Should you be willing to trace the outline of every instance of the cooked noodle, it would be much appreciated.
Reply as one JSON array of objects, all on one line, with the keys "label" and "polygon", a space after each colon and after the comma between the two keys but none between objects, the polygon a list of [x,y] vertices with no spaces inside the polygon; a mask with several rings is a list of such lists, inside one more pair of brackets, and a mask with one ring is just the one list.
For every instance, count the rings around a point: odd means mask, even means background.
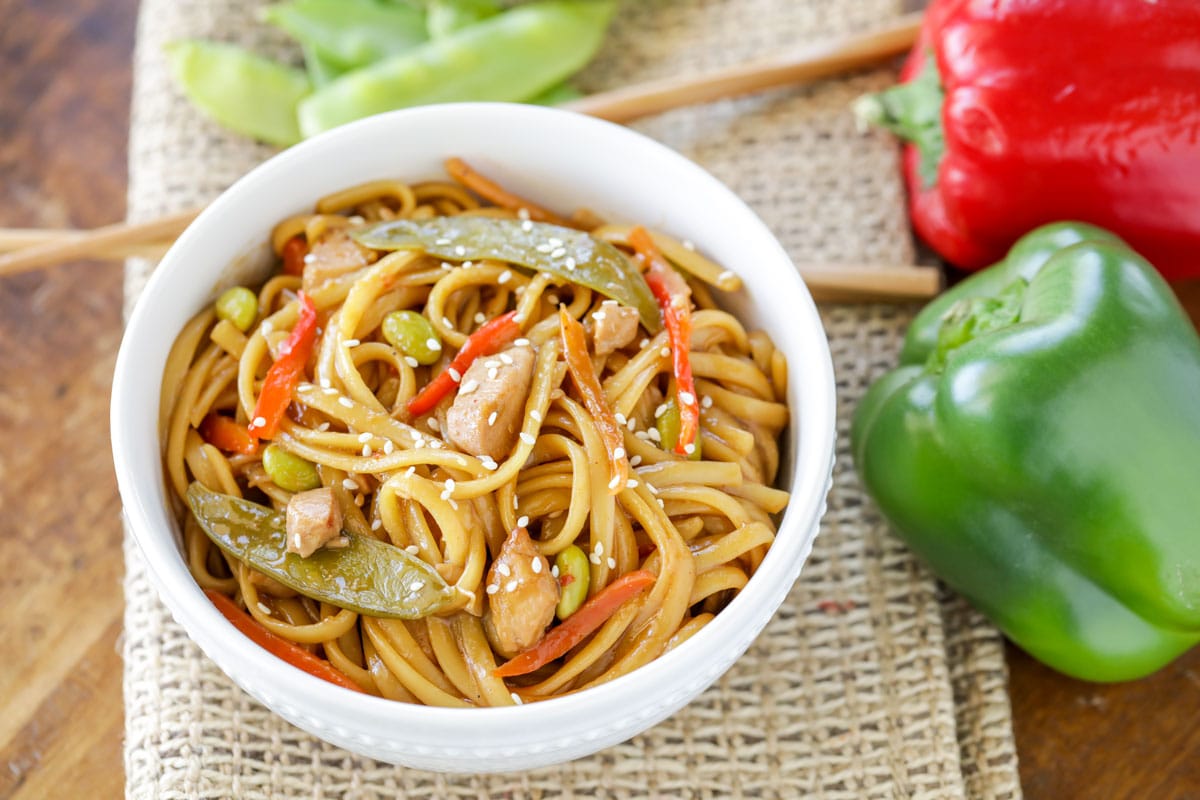
[{"label": "cooked noodle", "polygon": [[[175,494],[188,567],[201,587],[231,596],[264,628],[323,657],[366,692],[399,701],[442,706],[497,706],[553,697],[610,681],[656,658],[696,633],[744,587],[768,550],[788,494],[772,487],[779,463],[777,440],[787,421],[785,360],[764,333],[748,333],[736,318],[716,306],[702,281],[734,289],[737,278],[700,257],[686,276],[693,289],[691,355],[701,413],[699,461],[660,447],[655,421],[673,385],[668,333],[639,330],[633,344],[592,359],[608,404],[621,427],[632,480],[610,493],[609,456],[596,423],[564,365],[558,309],[583,322],[602,310],[605,296],[560,277],[496,261],[462,262],[399,249],[307,291],[321,316],[316,347],[273,444],[318,466],[320,480],[341,502],[344,530],[407,549],[429,564],[456,590],[455,602],[435,615],[413,620],[371,618],[305,597],[225,554],[209,539],[183,502],[190,482],[284,510],[292,494],[271,482],[258,453],[238,456],[206,443],[199,430],[206,416],[220,411],[244,426],[252,420],[264,376],[299,315],[300,276],[275,275],[258,288],[258,318],[244,336],[206,309],[186,325],[170,354],[164,377],[162,438],[166,471]],[[492,674],[503,661],[482,618],[489,605],[488,573],[505,538],[520,522],[549,561],[574,542],[589,555],[591,597],[620,576],[643,568],[658,576],[652,587],[616,610],[591,637],[531,675],[504,679]],[[520,433],[507,457],[493,462],[456,449],[447,439],[447,402],[415,420],[405,404],[436,376],[479,324],[515,308],[535,359],[532,382],[523,403]],[[520,210],[485,204],[456,182],[403,183],[389,179],[351,188],[319,200],[314,213],[284,220],[271,237],[277,256],[294,236],[314,243],[329,232],[389,219],[484,213],[516,219]],[[396,309],[411,309],[426,316],[447,348],[437,364],[413,367],[380,333],[382,319]],[[627,250],[627,227],[605,225],[596,235]],[[588,212],[571,218],[577,225],[599,221]]]}]

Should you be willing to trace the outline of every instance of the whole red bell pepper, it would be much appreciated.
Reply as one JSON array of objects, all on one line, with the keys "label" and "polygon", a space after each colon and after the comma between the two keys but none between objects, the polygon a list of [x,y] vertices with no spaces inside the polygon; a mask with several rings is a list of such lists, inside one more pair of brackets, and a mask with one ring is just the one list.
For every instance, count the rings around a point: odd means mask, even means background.
[{"label": "whole red bell pepper", "polygon": [[1200,277],[1200,3],[1190,0],[1029,0],[931,0],[921,35],[901,74],[901,85],[863,100],[857,110],[864,119],[888,127],[910,143],[903,154],[913,223],[919,235],[946,260],[965,269],[978,269],[999,260],[1018,237],[1044,223],[1071,218],[1100,225],[1119,234],[1169,278]]}]

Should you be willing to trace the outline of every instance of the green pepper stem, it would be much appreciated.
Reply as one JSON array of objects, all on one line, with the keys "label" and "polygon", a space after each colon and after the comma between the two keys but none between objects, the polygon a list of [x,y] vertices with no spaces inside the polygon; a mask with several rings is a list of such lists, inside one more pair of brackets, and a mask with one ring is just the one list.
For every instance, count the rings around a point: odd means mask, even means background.
[{"label": "green pepper stem", "polygon": [[860,125],[886,128],[900,138],[915,145],[920,152],[919,173],[923,184],[927,187],[935,183],[944,152],[944,133],[941,116],[944,99],[944,93],[934,54],[930,52],[918,73],[908,82],[897,85],[881,92],[860,97],[852,108]]},{"label": "green pepper stem", "polygon": [[994,297],[968,297],[956,302],[943,316],[937,335],[937,343],[928,360],[928,370],[937,373],[942,372],[951,353],[974,339],[1000,329],[1010,327],[1019,322],[1027,284],[1024,280],[1018,279]]}]

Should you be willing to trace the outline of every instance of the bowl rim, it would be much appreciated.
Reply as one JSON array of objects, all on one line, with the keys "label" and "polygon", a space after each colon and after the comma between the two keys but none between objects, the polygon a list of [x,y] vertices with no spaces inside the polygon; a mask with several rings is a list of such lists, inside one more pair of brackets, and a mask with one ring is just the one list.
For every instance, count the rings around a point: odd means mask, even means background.
[{"label": "bowl rim", "polygon": [[[663,144],[623,126],[559,109],[503,103],[456,103],[393,111],[351,123],[300,143],[262,162],[223,191],[178,238],[150,277],[129,316],[115,365],[110,414],[113,459],[125,517],[162,599],[190,637],[242,688],[247,688],[235,672],[224,669],[226,653],[242,661],[245,671],[266,675],[283,696],[325,699],[305,708],[320,715],[328,703],[336,703],[340,717],[385,724],[406,720],[449,731],[469,719],[473,738],[501,735],[536,713],[551,723],[599,707],[636,698],[643,686],[665,686],[670,675],[690,674],[689,659],[703,644],[738,640],[738,631],[757,621],[751,604],[769,601],[768,587],[783,585],[779,600],[753,629],[754,636],[775,613],[808,555],[824,508],[836,435],[836,399],[832,359],[819,314],[789,256],[762,220],[730,189],[697,164]],[[342,689],[291,666],[280,669],[280,660],[239,633],[206,598],[188,571],[173,534],[159,530],[154,510],[160,503],[151,487],[162,475],[138,474],[127,451],[140,425],[152,425],[157,446],[157,422],[131,419],[130,399],[140,391],[160,392],[161,377],[147,390],[137,363],[138,338],[150,334],[150,312],[190,256],[236,207],[268,186],[276,177],[373,135],[378,130],[401,129],[412,120],[442,116],[449,125],[480,117],[527,117],[532,125],[581,125],[594,128],[626,147],[642,151],[664,167],[686,173],[711,196],[719,197],[743,218],[736,221],[786,268],[771,277],[799,303],[791,329],[819,359],[804,364],[805,386],[788,404],[794,426],[802,405],[804,434],[793,457],[794,474],[788,490],[792,497],[780,521],[779,532],[790,531],[782,547],[778,538],[743,591],[707,625],[679,647],[601,686],[529,704],[505,707],[442,708],[400,702]],[[207,643],[219,640],[224,642],[219,655],[210,652]],[[188,580],[177,583],[181,570]]]}]

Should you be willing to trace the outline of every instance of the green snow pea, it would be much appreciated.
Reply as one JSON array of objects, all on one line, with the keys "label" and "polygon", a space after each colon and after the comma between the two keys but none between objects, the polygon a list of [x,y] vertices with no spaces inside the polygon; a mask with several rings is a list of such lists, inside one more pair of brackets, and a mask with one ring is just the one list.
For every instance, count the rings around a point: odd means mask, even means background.
[{"label": "green snow pea", "polygon": [[296,114],[297,103],[312,90],[310,81],[303,71],[276,62],[232,45],[196,40],[182,40],[168,44],[165,48],[173,75],[189,99],[206,114],[229,129],[273,144],[285,146],[293,144],[301,139]]},{"label": "green snow pea", "polygon": [[416,7],[399,4],[382,4],[372,0],[290,0],[290,2],[268,6],[262,13],[266,21],[282,29],[304,46],[312,48],[329,63],[348,70],[369,65],[387,57],[409,51],[427,40],[424,14]]},{"label": "green snow pea", "polygon": [[526,100],[529,104],[549,106],[556,106],[584,97],[583,93],[568,83],[560,83]]},{"label": "green snow pea", "polygon": [[659,308],[644,278],[628,259],[612,245],[577,230],[546,223],[477,216],[451,216],[419,220],[403,219],[389,220],[350,230],[351,237],[367,247],[380,250],[419,249],[441,259],[472,260],[496,259],[565,278],[638,310],[643,326],[653,333],[661,328]]},{"label": "green snow pea", "polygon": [[448,607],[454,600],[455,590],[447,585],[435,569],[419,558],[394,545],[343,530],[350,543],[346,547],[321,549],[306,558],[286,551],[284,515],[268,507],[208,489],[196,481],[188,487],[187,501],[199,525],[221,550],[304,595],[374,617],[416,619],[432,615]]},{"label": "green snow pea", "polygon": [[450,35],[462,29],[500,13],[504,9],[497,0],[428,0],[426,14],[426,26],[430,38],[436,40]]},{"label": "green snow pea", "polygon": [[599,47],[615,6],[614,0],[547,0],[519,6],[463,29],[451,35],[345,75],[302,101],[299,110],[301,130],[307,137],[366,116],[408,106],[467,100],[521,102],[555,85],[585,65]]}]

